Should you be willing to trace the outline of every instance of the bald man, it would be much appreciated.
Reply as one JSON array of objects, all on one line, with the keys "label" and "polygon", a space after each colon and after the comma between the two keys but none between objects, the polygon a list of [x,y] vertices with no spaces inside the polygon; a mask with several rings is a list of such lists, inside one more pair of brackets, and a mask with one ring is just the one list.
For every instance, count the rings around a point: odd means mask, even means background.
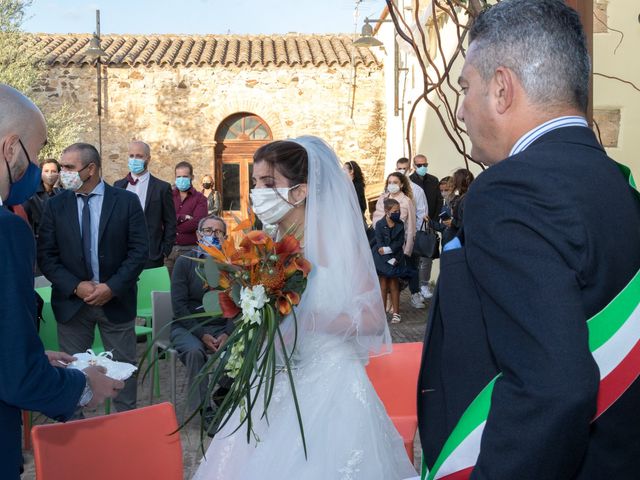
[{"label": "bald man", "polygon": [[163,266],[165,257],[170,254],[176,238],[176,217],[170,184],[157,178],[149,173],[149,163],[151,159],[151,150],[148,144],[142,141],[134,141],[129,144],[128,153],[128,166],[129,172],[126,177],[115,182],[113,186],[125,189],[134,193],[138,196],[145,215],[149,240],[149,258],[145,268],[151,268]]},{"label": "bald man", "polygon": [[[20,409],[42,412],[53,419],[64,421],[73,414],[77,406],[95,407],[106,398],[114,398],[125,384],[105,376],[101,367],[89,367],[82,372],[74,369],[64,369],[64,365],[74,359],[70,355],[60,352],[45,352],[36,329],[36,308],[33,277],[35,258],[34,238],[28,225],[21,219],[4,208],[0,208],[0,251],[2,255],[0,272],[0,478],[8,480],[19,479],[22,462],[20,443],[21,423]],[[37,165],[33,162],[46,142],[46,127],[43,115],[31,101],[11,87],[0,84],[0,206],[20,205],[35,193],[41,174]]]}]

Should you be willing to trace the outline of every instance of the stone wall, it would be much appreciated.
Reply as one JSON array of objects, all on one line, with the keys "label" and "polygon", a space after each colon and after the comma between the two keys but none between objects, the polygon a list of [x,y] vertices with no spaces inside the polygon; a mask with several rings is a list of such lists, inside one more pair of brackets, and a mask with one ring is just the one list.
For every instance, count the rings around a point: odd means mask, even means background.
[{"label": "stone wall", "polygon": [[[173,178],[173,165],[185,159],[194,165],[196,177],[212,170],[214,159],[215,133],[221,122],[230,115],[240,112],[250,112],[263,118],[272,130],[275,140],[309,133],[325,138],[336,150],[342,161],[353,160],[360,163],[371,181],[378,181],[382,178],[385,154],[384,79],[381,67],[358,67],[354,109],[351,118],[352,68],[336,66],[276,67],[259,69],[215,66],[172,67],[155,65],[131,67],[124,65],[104,67],[103,79],[102,147],[104,166],[104,177],[110,182],[127,174],[127,143],[133,139],[142,139],[152,146],[152,173],[171,182]],[[67,67],[56,65],[50,68],[48,77],[34,94],[43,98],[45,114],[57,108],[63,101],[70,102],[74,109],[88,113],[87,130],[80,140],[98,145],[97,118],[96,69],[87,65]]]}]

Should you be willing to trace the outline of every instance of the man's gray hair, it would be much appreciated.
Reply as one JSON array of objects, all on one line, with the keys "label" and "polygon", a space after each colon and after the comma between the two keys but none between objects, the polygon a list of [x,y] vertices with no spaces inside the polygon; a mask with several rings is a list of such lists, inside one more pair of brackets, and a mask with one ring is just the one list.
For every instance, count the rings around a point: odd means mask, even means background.
[{"label": "man's gray hair", "polygon": [[198,230],[201,230],[205,222],[209,220],[213,220],[220,221],[223,225],[223,231],[226,236],[227,230],[227,226],[225,221],[220,217],[216,215],[210,215],[201,219],[198,224]]},{"label": "man's gray hair", "polygon": [[135,140],[130,142],[130,145],[134,144],[138,144],[142,145],[144,152],[145,155],[149,158],[151,154],[151,150],[149,144],[146,143],[146,142],[139,140]]},{"label": "man's gray hair", "polygon": [[62,151],[62,155],[71,152],[79,152],[82,166],[85,167],[91,163],[97,164],[96,165],[99,170],[101,167],[101,159],[100,155],[98,151],[93,145],[86,143],[79,142],[71,145],[67,147]]},{"label": "man's gray hair", "polygon": [[492,78],[497,68],[501,66],[511,69],[518,77],[531,102],[537,105],[552,106],[572,105],[585,113],[588,102],[590,64],[585,37],[578,14],[561,0],[504,0],[481,13],[471,27],[469,61],[478,71],[485,82]]}]

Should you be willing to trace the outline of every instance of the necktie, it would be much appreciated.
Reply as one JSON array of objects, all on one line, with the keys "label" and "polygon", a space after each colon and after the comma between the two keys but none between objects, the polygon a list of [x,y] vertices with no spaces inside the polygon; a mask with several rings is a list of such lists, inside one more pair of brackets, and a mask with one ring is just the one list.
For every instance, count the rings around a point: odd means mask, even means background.
[{"label": "necktie", "polygon": [[129,173],[126,178],[130,185],[136,185],[139,181],[139,179],[135,179],[133,178],[131,173]]},{"label": "necktie", "polygon": [[88,278],[90,281],[93,277],[93,272],[91,264],[91,214],[89,205],[89,201],[93,194],[88,195],[78,195],[83,200],[84,204],[82,212],[81,222],[82,232],[82,243],[84,259]]}]

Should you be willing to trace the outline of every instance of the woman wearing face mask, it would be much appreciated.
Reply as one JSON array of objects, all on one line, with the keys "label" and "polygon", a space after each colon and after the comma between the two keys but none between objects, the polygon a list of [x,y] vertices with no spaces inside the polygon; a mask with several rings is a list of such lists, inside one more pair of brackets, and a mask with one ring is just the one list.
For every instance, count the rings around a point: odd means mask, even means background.
[{"label": "woman wearing face mask", "polygon": [[58,185],[60,167],[58,163],[55,159],[46,159],[41,164],[41,181],[37,191],[28,201],[23,204],[26,213],[36,238],[38,237],[38,232],[42,214],[47,201],[61,191]]},{"label": "woman wearing face mask", "polygon": [[[261,147],[254,155],[252,202],[255,213],[263,223],[277,225],[277,238],[289,231],[300,237],[305,256],[313,265],[300,305],[295,308],[297,323],[297,340],[291,374],[294,379],[309,457],[304,455],[295,408],[287,373],[277,374],[267,421],[257,409],[252,416],[254,434],[248,444],[246,425],[237,430],[240,412],[236,412],[221,431],[215,436],[195,477],[199,480],[291,479],[320,480],[348,477],[353,480],[397,480],[416,475],[397,432],[393,426],[367,377],[364,367],[369,355],[388,352],[390,341],[373,261],[361,223],[361,211],[351,185],[331,147],[317,137],[306,136],[287,141],[276,141]],[[292,348],[295,328],[293,315],[280,325],[288,348]]]},{"label": "woman wearing face mask", "polygon": [[202,187],[201,192],[207,200],[208,208],[208,215],[214,215],[218,216],[221,214],[221,210],[222,206],[220,193],[216,190],[214,184],[212,175],[204,175],[202,178],[201,185]]},{"label": "woman wearing face mask", "polygon": [[405,228],[405,240],[403,250],[405,255],[411,256],[416,232],[416,218],[415,207],[412,198],[412,192],[409,180],[406,176],[398,172],[393,172],[387,178],[385,186],[385,190],[378,199],[372,221],[374,225],[385,216],[384,201],[387,198],[395,199],[400,205],[400,216]]}]

